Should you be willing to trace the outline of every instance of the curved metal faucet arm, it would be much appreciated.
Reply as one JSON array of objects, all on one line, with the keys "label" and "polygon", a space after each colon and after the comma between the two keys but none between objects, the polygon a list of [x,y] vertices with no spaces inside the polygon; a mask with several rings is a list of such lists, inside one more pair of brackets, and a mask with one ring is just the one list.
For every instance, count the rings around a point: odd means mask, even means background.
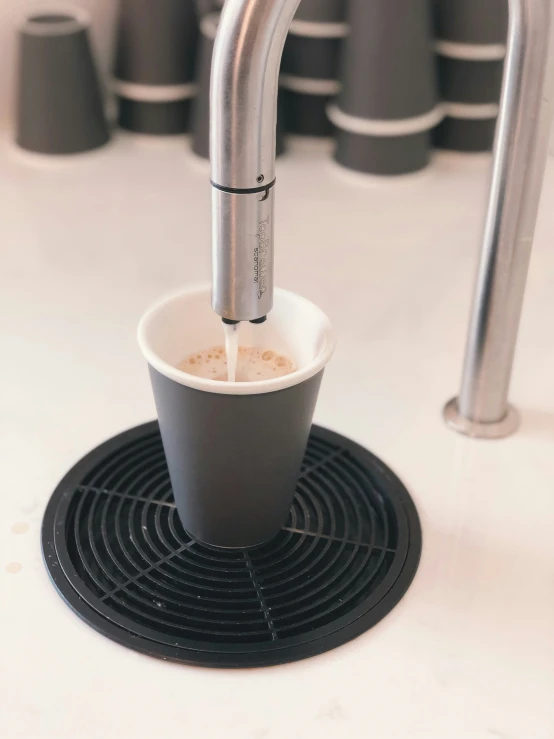
[{"label": "curved metal faucet arm", "polygon": [[280,62],[288,30],[300,0],[227,0],[222,15],[215,45],[212,65],[210,155],[212,167],[212,252],[213,274],[212,307],[226,320],[243,321],[262,319],[272,309],[273,297],[275,158],[278,81]]},{"label": "curved metal faucet arm", "polygon": [[211,136],[210,145],[213,183],[232,189],[254,189],[275,179],[275,155],[278,82],[280,63],[287,34],[300,0],[227,0],[222,13],[213,55],[211,93]]},{"label": "curved metal faucet arm", "polygon": [[[509,0],[510,15],[508,53],[506,60],[500,113],[497,127],[490,197],[466,349],[466,354],[458,408],[461,417],[473,423],[473,429],[462,421],[459,430],[481,436],[487,432],[486,425],[498,426],[498,436],[511,431],[517,420],[509,411],[508,394],[534,233],[547,157],[547,151],[552,113],[548,90],[545,84],[549,59],[551,0]],[[495,429],[489,427],[489,435],[495,434]]]}]

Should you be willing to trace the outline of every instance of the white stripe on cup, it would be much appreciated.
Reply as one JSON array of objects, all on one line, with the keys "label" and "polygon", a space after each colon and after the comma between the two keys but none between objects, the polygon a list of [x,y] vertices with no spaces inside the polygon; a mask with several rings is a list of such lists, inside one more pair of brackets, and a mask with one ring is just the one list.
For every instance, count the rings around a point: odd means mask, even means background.
[{"label": "white stripe on cup", "polygon": [[298,93],[303,94],[325,96],[332,96],[336,95],[340,92],[341,86],[340,82],[336,80],[297,77],[292,75],[282,74],[279,78],[280,87]]},{"label": "white stripe on cup", "polygon": [[112,84],[112,89],[114,93],[124,98],[139,102],[148,102],[155,103],[174,102],[188,99],[194,97],[197,91],[197,85],[194,83],[189,83],[170,85],[158,85],[142,84],[113,79]]},{"label": "white stripe on cup", "polygon": [[435,50],[439,55],[450,58],[468,61],[500,61],[504,59],[506,55],[506,46],[503,44],[473,44],[449,41],[445,40],[437,40],[435,43]]},{"label": "white stripe on cup", "polygon": [[289,28],[289,33],[293,35],[311,38],[323,39],[344,38],[349,34],[349,24],[341,22],[319,22],[294,19]]},{"label": "white stripe on cup", "polygon": [[379,137],[398,137],[412,135],[424,132],[433,128],[443,120],[445,114],[444,107],[441,103],[430,111],[422,115],[404,119],[392,120],[369,119],[353,116],[343,112],[336,104],[330,104],[327,109],[328,117],[336,127],[354,134]]},{"label": "white stripe on cup", "polygon": [[445,115],[452,118],[471,120],[482,120],[493,119],[497,117],[499,113],[499,105],[495,103],[487,104],[444,103]]},{"label": "white stripe on cup", "polygon": [[200,29],[203,36],[211,40],[215,40],[220,20],[220,13],[209,13],[201,19],[200,24]]}]

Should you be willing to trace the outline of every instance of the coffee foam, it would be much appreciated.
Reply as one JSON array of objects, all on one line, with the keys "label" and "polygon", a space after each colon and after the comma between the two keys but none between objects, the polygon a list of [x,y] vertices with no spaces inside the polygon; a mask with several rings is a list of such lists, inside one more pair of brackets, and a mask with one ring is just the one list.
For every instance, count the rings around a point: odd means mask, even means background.
[{"label": "coffee foam", "polygon": [[[293,373],[296,369],[292,360],[271,350],[257,347],[248,347],[240,346],[238,352],[236,375],[236,382],[255,382],[274,379]],[[224,346],[217,346],[190,355],[178,365],[178,369],[189,374],[206,379],[221,381],[227,381],[227,360]]]}]

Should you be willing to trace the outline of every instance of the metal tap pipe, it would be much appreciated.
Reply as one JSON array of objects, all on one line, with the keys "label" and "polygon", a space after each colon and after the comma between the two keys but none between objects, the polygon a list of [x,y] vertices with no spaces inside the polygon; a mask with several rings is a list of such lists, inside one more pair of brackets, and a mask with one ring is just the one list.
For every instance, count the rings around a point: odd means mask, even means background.
[{"label": "metal tap pipe", "polygon": [[[510,22],[508,51],[495,147],[491,193],[470,325],[460,396],[447,405],[445,412],[447,423],[461,432],[476,436],[495,437],[510,434],[517,425],[517,415],[509,408],[507,399],[533,237],[544,173],[550,116],[548,99],[544,92],[550,33],[550,0],[509,0]],[[211,90],[211,150],[213,197],[213,309],[226,320],[254,320],[264,317],[272,307],[273,277],[275,162],[275,130],[279,67],[286,36],[300,0],[226,0],[214,50]]]},{"label": "metal tap pipe", "polygon": [[210,144],[212,195],[213,309],[226,320],[255,320],[263,317],[271,310],[273,299],[274,210],[276,123],[279,68],[286,36],[300,0],[227,0],[221,16],[212,63]]},{"label": "metal tap pipe", "polygon": [[510,383],[535,228],[546,162],[552,114],[546,77],[549,58],[551,11],[550,0],[509,0],[510,21],[508,47],[494,153],[491,190],[471,315],[459,398],[452,401],[445,408],[445,420],[454,429],[471,436],[486,438],[499,438],[513,433],[518,425],[518,414],[508,403]]}]

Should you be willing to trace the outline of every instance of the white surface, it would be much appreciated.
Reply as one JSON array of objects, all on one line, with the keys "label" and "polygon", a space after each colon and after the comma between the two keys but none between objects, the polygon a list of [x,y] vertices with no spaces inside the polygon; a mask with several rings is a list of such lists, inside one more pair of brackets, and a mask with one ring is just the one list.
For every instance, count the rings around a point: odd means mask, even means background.
[{"label": "white surface", "polygon": [[[173,665],[138,655],[99,636],[70,611],[51,586],[40,557],[39,530],[43,508],[60,477],[82,455],[107,437],[154,416],[146,367],[134,340],[137,321],[148,305],[169,290],[209,277],[209,177],[207,168],[186,152],[182,141],[151,143],[123,136],[103,151],[50,167],[2,150],[0,162],[1,243],[0,327],[2,342],[0,432],[0,620],[1,624],[0,733],[3,739],[312,739],[551,739],[554,735],[554,339],[554,251],[554,162],[549,165],[531,270],[512,395],[524,418],[520,434],[502,442],[474,442],[447,431],[441,419],[442,405],[457,389],[484,204],[489,158],[441,155],[426,173],[393,183],[363,179],[336,168],[316,145],[279,161],[277,281],[314,301],[330,316],[339,337],[338,349],[326,372],[316,420],[365,444],[392,466],[411,490],[423,520],[424,546],[420,571],[401,605],[372,631],[332,653],[286,667],[225,673]],[[13,524],[29,524],[28,533],[11,533]],[[10,562],[23,565],[16,575],[6,571]]]}]

